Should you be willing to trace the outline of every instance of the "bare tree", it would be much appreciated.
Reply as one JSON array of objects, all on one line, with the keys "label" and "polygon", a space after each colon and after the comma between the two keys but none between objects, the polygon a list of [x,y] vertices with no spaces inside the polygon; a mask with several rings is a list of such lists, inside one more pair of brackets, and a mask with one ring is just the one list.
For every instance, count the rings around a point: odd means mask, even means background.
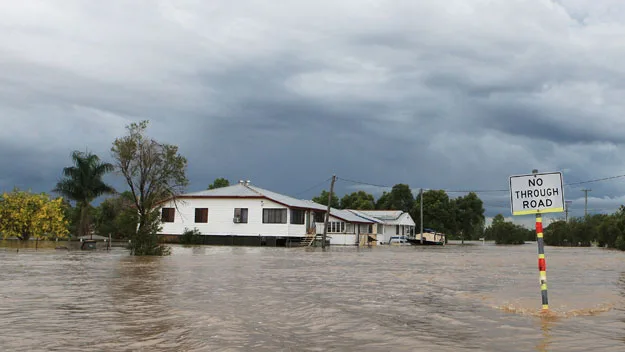
[{"label": "bare tree", "polygon": [[131,235],[131,253],[135,255],[161,255],[166,254],[167,249],[158,243],[156,234],[160,231],[161,221],[157,207],[160,202],[169,199],[176,200],[177,196],[181,194],[188,183],[185,173],[188,160],[178,153],[178,146],[160,143],[144,135],[150,121],[143,121],[138,123],[133,123],[127,126],[128,134],[115,140],[111,149],[113,156],[116,161],[116,169],[124,177],[132,195],[138,214],[138,227],[136,233]]}]

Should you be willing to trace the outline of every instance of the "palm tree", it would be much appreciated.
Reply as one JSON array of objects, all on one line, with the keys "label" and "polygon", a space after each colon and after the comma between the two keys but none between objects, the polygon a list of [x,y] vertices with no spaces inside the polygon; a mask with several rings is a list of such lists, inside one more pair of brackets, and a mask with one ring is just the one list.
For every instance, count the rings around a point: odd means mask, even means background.
[{"label": "palm tree", "polygon": [[105,174],[114,170],[114,166],[109,163],[101,162],[98,156],[89,152],[73,151],[72,156],[74,166],[63,168],[63,177],[57,184],[54,191],[67,198],[75,201],[80,210],[80,214],[78,230],[78,236],[83,236],[88,232],[89,226],[89,216],[88,212],[91,202],[99,196],[116,192],[113,188],[103,182],[102,178]]}]

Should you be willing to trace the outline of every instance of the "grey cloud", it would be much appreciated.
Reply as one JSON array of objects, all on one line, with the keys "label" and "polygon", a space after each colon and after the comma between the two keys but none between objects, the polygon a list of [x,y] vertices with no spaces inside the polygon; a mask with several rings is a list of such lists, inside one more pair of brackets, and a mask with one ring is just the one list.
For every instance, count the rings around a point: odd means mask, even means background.
[{"label": "grey cloud", "polygon": [[[508,176],[538,168],[542,170],[566,170],[565,179],[582,180],[621,173],[625,105],[621,100],[625,71],[620,67],[625,53],[617,41],[625,32],[619,1],[538,1],[530,5],[514,2],[484,3],[463,1],[440,3],[379,1],[376,6],[358,1],[332,2],[291,2],[279,6],[249,2],[235,6],[226,2],[187,2],[80,4],[41,4],[40,16],[18,3],[0,4],[0,38],[4,44],[0,56],[0,158],[4,165],[17,158],[22,162],[0,174],[3,189],[26,183],[36,190],[50,190],[73,149],[89,148],[109,160],[110,144],[132,120],[151,119],[150,135],[178,146],[189,159],[190,189],[203,189],[215,178],[244,179],[277,191],[294,195],[333,175],[384,185],[407,183],[415,188],[476,189],[506,188]],[[603,207],[616,207],[625,188],[617,181],[593,184],[593,200]],[[482,194],[490,216],[507,210],[505,194]],[[341,194],[361,187],[339,181],[337,191]],[[312,197],[322,189],[318,187],[299,196]],[[574,188],[571,194],[578,208],[579,188]]]}]

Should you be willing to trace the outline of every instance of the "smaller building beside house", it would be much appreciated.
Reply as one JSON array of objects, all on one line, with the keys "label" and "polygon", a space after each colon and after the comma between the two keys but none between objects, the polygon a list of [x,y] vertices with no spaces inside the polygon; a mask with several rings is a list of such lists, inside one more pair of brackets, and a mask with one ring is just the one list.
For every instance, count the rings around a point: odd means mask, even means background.
[{"label": "smaller building beside house", "polygon": [[415,223],[409,213],[399,210],[349,210],[358,216],[376,220],[380,222],[376,229],[376,239],[378,244],[388,244],[392,236],[402,236],[411,237],[415,235]]},{"label": "smaller building beside house", "polygon": [[[376,237],[377,225],[383,222],[372,218],[360,216],[349,210],[342,210],[331,208],[326,233],[331,245],[366,245],[377,244]],[[316,226],[318,236],[323,234],[324,222],[324,218],[318,218]]]},{"label": "smaller building beside house", "polygon": [[[392,237],[397,236],[414,236],[415,232],[415,223],[409,213],[398,210],[350,210],[352,209],[341,210],[332,208],[330,212],[330,218],[328,222],[327,235],[332,245],[353,245],[388,244]],[[319,218],[317,224],[317,234],[323,234],[324,218]]]}]

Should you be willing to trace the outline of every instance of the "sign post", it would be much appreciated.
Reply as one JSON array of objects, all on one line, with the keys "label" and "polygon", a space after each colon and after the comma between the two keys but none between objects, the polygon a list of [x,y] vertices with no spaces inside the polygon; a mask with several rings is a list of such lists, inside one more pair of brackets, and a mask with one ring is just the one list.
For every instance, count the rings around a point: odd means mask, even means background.
[{"label": "sign post", "polygon": [[510,185],[511,209],[513,215],[526,215],[535,214],[536,218],[536,230],[538,249],[538,264],[540,279],[540,283],[542,302],[542,308],[545,312],[548,308],[547,279],[546,276],[546,263],[545,259],[542,218],[542,213],[551,213],[564,212],[565,208],[563,189],[562,175],[560,172],[544,173],[539,173],[534,169],[531,175],[526,175],[510,176]]}]

